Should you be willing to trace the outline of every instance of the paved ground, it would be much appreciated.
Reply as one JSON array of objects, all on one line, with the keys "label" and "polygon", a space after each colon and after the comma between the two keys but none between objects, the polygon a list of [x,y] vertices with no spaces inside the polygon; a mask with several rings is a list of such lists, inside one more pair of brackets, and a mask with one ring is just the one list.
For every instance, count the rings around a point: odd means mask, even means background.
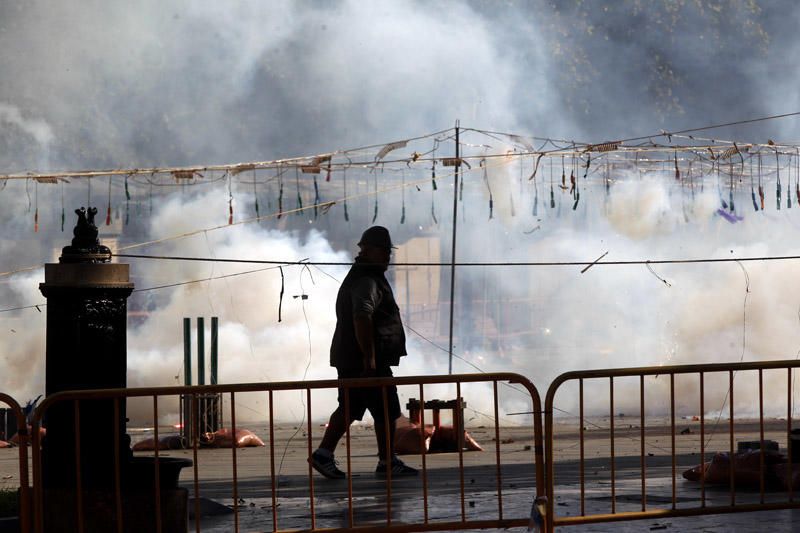
[{"label": "paved ground", "polygon": [[[384,524],[388,514],[394,523],[420,522],[424,519],[426,487],[428,519],[433,522],[461,520],[462,514],[461,480],[458,453],[427,455],[427,477],[394,479],[388,499],[386,481],[374,478],[374,438],[370,428],[353,427],[351,447],[352,484],[324,479],[314,472],[310,479],[307,465],[308,443],[304,428],[282,427],[275,434],[275,477],[277,488],[275,507],[279,528],[311,528],[310,480],[313,481],[315,527],[346,527],[349,523],[348,490],[352,490],[353,518],[355,525]],[[743,532],[768,530],[772,533],[800,531],[800,511],[773,511],[673,519],[653,519],[562,528],[567,531],[654,531]],[[531,428],[503,428],[500,437],[501,468],[500,473],[503,513],[506,518],[529,517],[535,490]],[[272,531],[273,521],[269,447],[236,450],[238,518],[241,531]],[[463,514],[468,520],[498,517],[499,502],[493,428],[474,428],[469,431],[487,451],[463,453],[464,483]],[[638,427],[615,421],[615,478],[616,512],[641,509],[640,454],[641,444]],[[610,443],[607,429],[587,430],[585,437],[585,509],[587,513],[608,513],[611,509]],[[564,425],[557,427],[556,454],[556,512],[558,516],[580,515],[580,476],[576,428]],[[668,428],[648,428],[645,438],[648,508],[670,508],[672,492],[672,464],[667,453],[672,446]],[[233,508],[233,450],[200,450],[197,455],[199,496]],[[699,463],[699,438],[697,424],[682,421],[679,430],[687,428],[691,431],[676,437],[677,464],[676,497],[678,507],[697,507],[700,499],[700,486],[681,479],[680,472]],[[0,451],[0,489],[18,486],[17,449],[4,449]],[[234,513],[217,516],[200,516],[203,532],[228,532],[234,530]],[[726,487],[707,490],[707,505],[727,504],[730,498]],[[766,427],[766,437],[785,443],[785,422],[774,421]],[[706,435],[709,450],[726,450],[729,446],[728,434]],[[744,440],[759,435],[757,426],[737,423],[736,440]],[[185,469],[180,482],[194,495],[193,469]],[[758,501],[758,492],[737,492],[737,502]],[[193,458],[192,450],[163,452],[168,455]],[[407,463],[421,467],[421,455],[405,456]],[[345,448],[342,444],[338,458],[346,470]],[[322,428],[313,428],[312,443],[314,447]],[[785,498],[785,494],[767,493],[767,500]]]}]

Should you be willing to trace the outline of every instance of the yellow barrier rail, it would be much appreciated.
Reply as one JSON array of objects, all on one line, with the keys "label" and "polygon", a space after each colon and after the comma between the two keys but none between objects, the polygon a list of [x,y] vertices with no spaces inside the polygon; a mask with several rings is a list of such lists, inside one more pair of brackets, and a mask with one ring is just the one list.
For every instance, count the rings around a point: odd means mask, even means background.
[{"label": "yellow barrier rail", "polygon": [[[73,531],[90,531],[93,510],[87,507],[85,484],[81,477],[80,415],[82,407],[99,400],[113,402],[116,428],[125,423],[120,417],[120,403],[135,398],[151,398],[154,440],[158,444],[159,403],[170,397],[187,397],[192,409],[191,424],[197,424],[198,396],[221,393],[230,405],[229,419],[231,434],[235,436],[237,425],[237,396],[254,393],[263,395],[267,406],[262,413],[267,420],[268,452],[262,455],[265,464],[256,466],[263,475],[257,479],[258,488],[269,494],[266,505],[272,531],[343,531],[355,528],[362,531],[439,531],[472,528],[526,527],[531,521],[531,509],[534,498],[544,495],[545,487],[541,402],[538,392],[528,378],[512,373],[423,376],[197,386],[92,390],[63,392],[49,396],[39,404],[32,417],[33,502],[34,532],[49,531],[47,506],[51,506],[44,489],[42,455],[38,429],[52,406],[73,404],[76,437],[74,457],[75,487],[70,487]],[[490,487],[479,487],[474,479],[467,479],[463,445],[457,448],[458,469],[433,467],[424,446],[424,432],[420,432],[421,445],[419,482],[393,486],[391,475],[364,493],[366,480],[354,480],[350,426],[345,433],[347,486],[338,503],[346,509],[344,516],[331,520],[330,513],[318,513],[319,479],[308,464],[306,479],[300,492],[307,501],[307,525],[281,530],[281,482],[276,466],[275,410],[278,392],[305,391],[305,419],[305,446],[299,452],[305,458],[314,449],[315,439],[312,417],[312,391],[343,389],[346,406],[351,388],[381,387],[385,395],[388,386],[404,387],[419,395],[420,404],[425,405],[425,385],[454,385],[456,398],[461,398],[463,385],[479,383],[491,386],[493,411],[493,460],[486,468],[494,472],[487,477],[493,482]],[[531,445],[514,451],[524,454],[512,464],[504,464],[501,448],[498,385],[516,384],[515,390],[527,393],[533,418]],[[121,456],[119,443],[115,442],[113,483],[106,500],[118,532],[128,531],[133,518],[123,485],[121,467],[127,459]],[[201,449],[197,431],[192,431],[190,446],[192,464],[190,485],[194,500],[194,529],[199,533],[204,525],[200,505],[209,484],[204,479],[200,460],[206,451]],[[159,480],[161,464],[167,461],[156,445],[152,458],[153,477],[151,502],[153,531],[169,531],[162,510],[166,491]],[[241,527],[243,485],[237,453],[242,454],[235,444],[231,447],[230,470],[223,483],[229,483],[233,515],[231,529],[238,532]],[[421,508],[419,520],[396,520],[393,507],[410,493]],[[457,488],[445,503],[438,489],[435,497],[430,494],[429,486],[444,476],[445,470],[457,478]],[[365,500],[385,502],[385,511],[380,520],[357,520],[357,509]],[[520,506],[521,488],[510,489],[503,476],[524,471],[530,484]],[[470,510],[481,497],[485,501],[496,499],[493,509]],[[432,516],[428,509],[438,506],[448,508],[448,516]],[[424,409],[419,424],[425,428]],[[247,473],[252,478],[252,464]],[[519,428],[528,433],[532,428]],[[392,496],[402,490],[399,497]]]},{"label": "yellow barrier rail", "polygon": [[[797,508],[800,503],[794,496],[794,470],[800,473],[800,464],[792,465],[793,370],[800,367],[798,359],[781,361],[648,367],[567,372],[557,377],[549,387],[545,400],[545,420],[547,519],[549,530],[562,526],[629,520],[649,519]],[[766,445],[765,436],[764,375],[769,371],[771,379],[786,383],[785,432],[775,425],[785,423],[778,418],[770,422],[768,430],[779,436],[785,435],[788,454],[788,484],[784,490],[771,490],[765,478]],[[577,382],[577,442],[560,451],[556,449],[555,401],[557,392],[568,382]],[[739,427],[739,435],[744,434],[758,443],[758,492],[737,489],[734,441]],[[730,464],[726,489],[709,486],[706,480],[709,471],[706,463],[709,444],[720,438],[717,428],[724,414],[728,419],[722,423],[727,427],[727,451]],[[697,436],[690,428],[699,424],[699,455],[685,455],[682,460],[701,464],[699,480],[700,497],[680,495],[677,479],[678,457],[676,442],[691,451]],[[699,414],[680,424],[687,426],[678,434],[676,427],[676,378],[680,379],[679,401],[684,404],[696,397]],[[592,385],[592,409],[596,410],[603,397],[595,392],[604,385],[608,395],[608,412],[599,425],[586,415],[585,390]],[[630,453],[624,459],[628,464],[623,477],[617,470],[621,458],[617,442],[623,438],[639,444],[637,453]],[[668,423],[656,426],[646,424],[654,415],[648,416],[645,399],[650,392],[652,397],[648,405],[658,404],[651,411],[667,411]],[[595,446],[605,447],[603,435],[607,434],[608,454],[596,452],[597,458],[586,458],[587,433],[591,431]],[[621,398],[629,405],[638,403],[638,417],[621,416],[615,410],[615,402]],[[719,386],[714,390],[717,399],[727,387],[722,405],[709,405],[706,399],[711,379]],[[577,481],[573,471],[566,472],[574,463],[570,461],[559,462],[555,455],[573,453],[578,445]],[[562,499],[558,505],[568,508],[577,497],[578,509],[574,515],[556,515],[556,498]],[[594,478],[608,472],[609,479],[590,484],[586,473],[591,459]],[[736,415],[734,397],[749,408],[750,417]],[[710,432],[706,413],[709,408],[719,408]],[[648,494],[648,481],[653,481],[661,492],[669,491],[668,495]],[[648,476],[648,469],[662,472],[668,469],[670,479],[664,484],[664,476]],[[615,396],[615,387],[623,383],[629,386],[631,381],[639,383]],[[646,390],[646,378],[659,379],[658,385]],[[655,444],[656,437],[667,437],[669,448]],[[647,447],[665,452],[661,458],[646,452]],[[740,385],[737,397],[735,384],[751,378],[750,387]],[[559,429],[571,442],[574,429]],[[630,464],[638,454],[638,471]],[[556,465],[563,469],[560,480],[556,475]],[[773,395],[779,393],[776,386],[769,389]],[[667,389],[664,380],[668,380],[668,394],[658,394]],[[620,494],[621,484],[627,493]],[[741,395],[751,393],[742,401]]]}]

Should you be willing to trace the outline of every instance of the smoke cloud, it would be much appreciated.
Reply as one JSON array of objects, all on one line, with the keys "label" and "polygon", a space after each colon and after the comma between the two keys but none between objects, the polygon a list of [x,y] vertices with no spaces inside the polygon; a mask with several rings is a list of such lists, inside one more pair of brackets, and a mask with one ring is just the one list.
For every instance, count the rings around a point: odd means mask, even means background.
[{"label": "smoke cloud", "polygon": [[[536,4],[341,2],[323,3],[141,2],[132,10],[125,2],[4,2],[0,8],[0,125],[0,167],[6,172],[53,169],[118,168],[265,160],[393,141],[447,128],[460,118],[464,126],[596,142],[791,111],[797,78],[784,67],[796,46],[793,2],[762,3],[728,0],[719,11],[704,2],[619,2]],[[540,267],[458,268],[454,371],[517,371],[543,387],[564,370],[635,365],[793,358],[800,344],[791,262],[642,267]],[[618,174],[607,194],[602,183],[581,178],[579,203],[558,188],[561,167],[545,167],[529,182],[533,161],[510,160],[487,169],[494,210],[489,220],[488,189],[478,168],[466,173],[458,227],[458,261],[587,261],[608,252],[608,260],[791,255],[797,209],[748,213],[735,225],[717,215],[719,183],[691,191],[664,175]],[[286,268],[281,323],[277,319],[280,272],[272,270],[134,294],[131,305],[147,314],[130,322],[129,385],[169,385],[181,382],[182,317],[220,316],[222,382],[332,378],[327,362],[336,290],[345,268]],[[53,261],[68,240],[74,207],[110,204],[113,223],[103,238],[125,245],[225,224],[228,211],[228,183],[209,174],[199,187],[154,186],[145,179],[129,180],[133,198],[126,204],[122,181],[73,179],[54,185],[22,180],[0,184],[0,268],[5,271]],[[355,253],[354,243],[376,212],[371,198],[351,201],[349,222],[338,205],[317,220],[295,216],[204,233],[145,248],[148,253],[347,262]],[[406,222],[402,225],[399,193],[382,195],[375,223],[387,225],[402,243],[427,238],[426,258],[449,260],[453,188],[445,178],[439,191],[405,189]],[[43,390],[44,313],[29,308],[0,315],[3,371],[0,389],[24,400]],[[409,375],[447,372],[446,321],[415,306],[408,316],[410,350],[398,373]],[[255,270],[253,265],[130,261],[138,289]],[[785,120],[715,130],[707,135],[754,141],[797,138],[797,121]],[[43,301],[36,288],[43,275],[37,271],[11,276],[1,289],[5,309]],[[237,221],[255,214],[250,186],[236,182],[232,190]],[[432,303],[446,302],[449,277],[432,268]],[[277,182],[259,191],[261,210],[276,211]],[[350,190],[369,191],[375,175],[352,173]],[[524,401],[511,392],[504,396],[504,412],[525,411]],[[380,180],[414,179],[423,174],[409,168],[406,174],[381,174]],[[747,183],[735,191],[738,206],[748,205]],[[467,401],[478,411],[492,412],[479,395]],[[294,203],[291,172],[285,181],[287,207]],[[501,149],[502,142],[476,136],[473,141]],[[303,412],[299,404],[288,408],[290,418]],[[563,409],[573,409],[575,400],[564,396]],[[324,416],[326,397],[313,415]],[[34,213],[38,213],[39,233],[33,233]],[[406,272],[394,269],[396,286]],[[422,300],[417,288],[408,301]],[[448,138],[440,150],[452,153]]]}]

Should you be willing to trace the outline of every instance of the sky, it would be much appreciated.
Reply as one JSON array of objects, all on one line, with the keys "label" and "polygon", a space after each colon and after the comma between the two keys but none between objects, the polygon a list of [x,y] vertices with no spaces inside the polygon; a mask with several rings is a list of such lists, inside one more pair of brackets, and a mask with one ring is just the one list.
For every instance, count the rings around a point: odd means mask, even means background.
[{"label": "sky", "polygon": [[[451,128],[458,119],[463,127],[580,142],[602,142],[798,111],[797,73],[788,59],[796,55],[795,27],[800,10],[794,3],[747,0],[547,2],[254,2],[122,1],[47,2],[7,0],[0,11],[0,173],[217,164],[269,160],[386,143]],[[460,269],[456,278],[462,298],[456,329],[456,371],[514,371],[530,377],[541,390],[559,373],[580,368],[794,358],[800,349],[799,306],[792,261],[722,265],[598,268]],[[514,161],[490,168],[488,188],[478,167],[466,175],[458,254],[459,260],[589,261],[609,251],[608,260],[793,255],[797,208],[758,212],[733,225],[717,214],[721,194],[714,186],[692,195],[662,176],[620,172],[610,195],[594,182],[585,182],[579,210],[559,193],[557,211],[543,208],[549,191],[545,166],[533,191]],[[336,289],[347,268],[287,269],[281,323],[276,320],[281,278],[275,270],[134,295],[136,307],[150,313],[129,322],[129,385],[170,385],[181,382],[182,316],[220,316],[223,382],[292,380],[333,377],[327,358]],[[74,179],[55,185],[18,180],[0,185],[0,270],[9,271],[54,261],[61,246],[68,244],[73,209],[93,202],[104,216],[109,197],[121,244],[132,244],[225,225],[231,195],[238,221],[255,211],[244,182],[231,185],[211,175],[198,187],[151,187],[145,179],[131,180],[133,200],[126,215],[122,181]],[[373,221],[372,199],[351,202],[352,220],[343,220],[340,204],[319,222],[300,217],[275,223],[243,224],[137,249],[141,253],[347,262],[353,258],[357,236]],[[24,400],[44,390],[44,312],[29,308],[0,315],[1,389]],[[403,242],[421,237],[440,239],[442,259],[450,252],[452,188],[445,183],[435,197],[427,183],[403,196],[384,194],[375,222],[388,226]],[[158,263],[130,260],[139,289],[255,268],[208,263]],[[789,118],[710,130],[703,135],[745,143],[798,139],[798,120]],[[521,308],[506,302],[506,325],[492,315],[498,332],[526,321],[530,333],[493,345],[473,336],[488,311],[474,303],[481,290],[502,302],[527,301]],[[447,354],[419,335],[409,334],[409,355],[397,372],[405,375],[447,372]],[[5,276],[0,295],[3,309],[40,303],[41,269]],[[484,142],[499,150],[506,143],[475,134],[465,136],[465,150],[478,155]],[[350,185],[369,189],[376,175],[353,173]],[[275,182],[261,195],[261,209],[275,209]],[[504,411],[524,410],[524,399],[509,394]],[[735,192],[740,207],[750,200],[746,185]],[[287,175],[286,203],[294,202],[291,173]],[[408,208],[408,225],[399,226],[401,203]],[[409,168],[402,180],[427,175]],[[485,212],[491,187],[494,218]],[[436,224],[430,219],[431,201],[439,211]],[[32,231],[37,210],[40,230]],[[419,150],[431,150],[429,137]]]}]

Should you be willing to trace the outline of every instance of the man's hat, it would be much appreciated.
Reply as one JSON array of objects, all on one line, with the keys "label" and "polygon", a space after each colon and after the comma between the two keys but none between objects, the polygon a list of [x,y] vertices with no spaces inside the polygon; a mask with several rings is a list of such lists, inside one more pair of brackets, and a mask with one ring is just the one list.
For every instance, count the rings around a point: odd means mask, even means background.
[{"label": "man's hat", "polygon": [[392,243],[388,229],[381,226],[373,226],[364,231],[358,244],[359,246],[364,245],[368,245],[380,248],[390,249],[391,248],[396,248]]}]

